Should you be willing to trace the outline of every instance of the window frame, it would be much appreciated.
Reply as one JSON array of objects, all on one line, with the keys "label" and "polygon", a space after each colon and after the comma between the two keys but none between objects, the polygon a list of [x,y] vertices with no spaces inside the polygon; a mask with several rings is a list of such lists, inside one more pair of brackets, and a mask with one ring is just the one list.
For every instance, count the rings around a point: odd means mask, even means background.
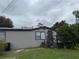
[{"label": "window frame", "polygon": [[5,33],[4,34],[4,40],[6,40],[6,32],[4,31],[0,31],[1,32]]},{"label": "window frame", "polygon": [[[46,40],[46,35],[45,31],[35,31],[35,40]],[[36,37],[36,33],[39,32],[40,34],[40,39],[37,39]],[[41,33],[44,33],[45,35],[45,39],[41,39]]]},{"label": "window frame", "polygon": [[[35,34],[35,40],[40,40],[41,39],[41,35],[40,31],[36,31]],[[40,34],[40,39],[37,39],[36,35],[37,37],[36,33],[39,32]]]}]

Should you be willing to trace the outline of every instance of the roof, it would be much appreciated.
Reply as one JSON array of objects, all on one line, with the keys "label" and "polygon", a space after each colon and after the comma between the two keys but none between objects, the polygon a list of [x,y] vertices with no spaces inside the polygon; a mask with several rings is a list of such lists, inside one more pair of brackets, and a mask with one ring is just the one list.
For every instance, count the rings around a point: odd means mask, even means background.
[{"label": "roof", "polygon": [[0,31],[32,31],[42,29],[51,29],[49,27],[43,26],[44,27],[33,28],[29,29],[25,29],[13,28],[0,28]]}]

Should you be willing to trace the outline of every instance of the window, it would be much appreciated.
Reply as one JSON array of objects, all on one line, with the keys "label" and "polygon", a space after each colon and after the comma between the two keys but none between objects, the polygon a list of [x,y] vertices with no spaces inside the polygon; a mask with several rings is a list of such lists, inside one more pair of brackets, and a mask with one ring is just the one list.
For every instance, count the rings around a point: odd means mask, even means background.
[{"label": "window", "polygon": [[40,40],[40,32],[36,32],[36,40]]},{"label": "window", "polygon": [[44,40],[45,38],[45,32],[38,32],[40,31],[36,32],[35,37],[36,35],[36,40]]},{"label": "window", "polygon": [[41,39],[45,39],[45,33],[43,32],[41,32]]},{"label": "window", "polygon": [[0,40],[6,39],[5,38],[5,32],[0,32]]}]

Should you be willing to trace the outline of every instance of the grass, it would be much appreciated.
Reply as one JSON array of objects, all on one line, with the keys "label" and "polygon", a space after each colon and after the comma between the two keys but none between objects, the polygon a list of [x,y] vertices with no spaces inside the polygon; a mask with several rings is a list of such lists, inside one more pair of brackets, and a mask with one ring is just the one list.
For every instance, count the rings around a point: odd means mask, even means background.
[{"label": "grass", "polygon": [[4,54],[0,56],[0,59],[2,59],[11,58],[15,56],[15,55],[14,51],[12,51],[8,52],[2,53]]},{"label": "grass", "polygon": [[[6,53],[6,55],[2,57],[6,57],[4,58],[9,57],[13,57],[13,56],[17,58],[15,59],[79,59],[79,50],[74,50],[60,49],[52,49],[38,48],[35,48],[31,49],[26,49],[18,53],[17,52],[14,56],[13,52],[10,52]],[[0,57],[0,59],[1,59],[1,58]]]},{"label": "grass", "polygon": [[27,49],[17,54],[16,59],[79,59],[79,50],[74,50],[60,49],[47,49],[44,48],[40,49],[30,49],[28,52]]}]

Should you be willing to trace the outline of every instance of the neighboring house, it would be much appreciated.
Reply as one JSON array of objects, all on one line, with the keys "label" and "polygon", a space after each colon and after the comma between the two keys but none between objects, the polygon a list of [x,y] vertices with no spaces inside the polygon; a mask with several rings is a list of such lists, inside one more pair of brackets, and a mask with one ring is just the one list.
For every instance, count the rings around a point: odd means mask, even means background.
[{"label": "neighboring house", "polygon": [[42,44],[41,43],[46,41],[47,39],[47,31],[51,28],[44,26],[43,27],[28,29],[20,29],[6,28],[0,28],[0,39],[4,39],[6,42],[10,42],[11,44],[11,49],[16,49],[25,48],[38,47]]}]

